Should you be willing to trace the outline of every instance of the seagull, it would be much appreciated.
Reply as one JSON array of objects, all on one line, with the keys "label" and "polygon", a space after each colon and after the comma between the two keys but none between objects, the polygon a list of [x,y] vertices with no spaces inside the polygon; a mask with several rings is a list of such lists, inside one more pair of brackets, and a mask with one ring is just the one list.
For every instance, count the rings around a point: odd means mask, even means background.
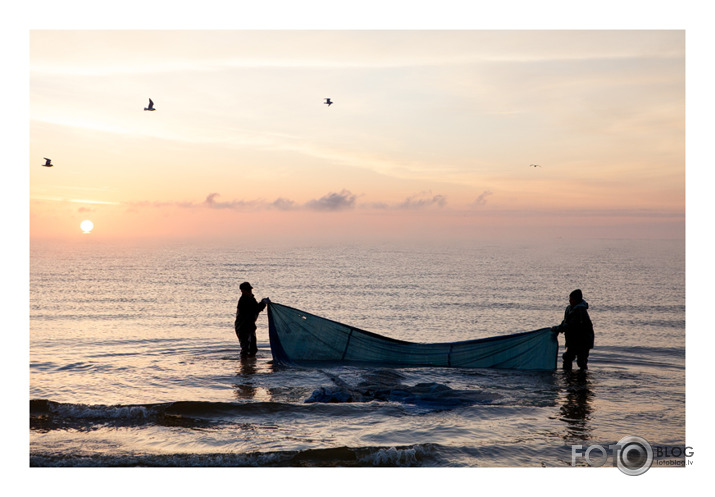
[{"label": "seagull", "polygon": [[53,164],[51,163],[51,159],[45,157],[44,159],[46,160],[45,164],[41,164],[45,167],[53,167]]},{"label": "seagull", "polygon": [[328,106],[332,105],[333,102],[332,102],[330,98],[326,98],[324,103],[328,105]]},{"label": "seagull", "polygon": [[540,165],[536,164],[530,164],[530,167],[541,167]]},{"label": "seagull", "polygon": [[145,108],[144,107],[144,111],[153,111],[157,109],[154,109],[154,104],[150,97],[149,102],[149,106]]}]

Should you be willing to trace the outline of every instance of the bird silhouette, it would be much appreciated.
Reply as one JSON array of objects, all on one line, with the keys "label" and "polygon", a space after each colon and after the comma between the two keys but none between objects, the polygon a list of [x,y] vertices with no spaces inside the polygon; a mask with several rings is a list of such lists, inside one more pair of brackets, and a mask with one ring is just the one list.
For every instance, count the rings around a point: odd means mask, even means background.
[{"label": "bird silhouette", "polygon": [[541,167],[540,165],[536,164],[530,164],[530,167]]},{"label": "bird silhouette", "polygon": [[154,104],[151,98],[149,100],[149,106],[144,108],[144,111],[152,111],[157,110],[154,108]]},{"label": "bird silhouette", "polygon": [[51,159],[44,157],[45,161],[46,160],[45,164],[41,164],[45,167],[53,167],[53,164],[51,163]]},{"label": "bird silhouette", "polygon": [[328,105],[329,106],[333,104],[333,103],[330,98],[326,98],[324,103]]}]

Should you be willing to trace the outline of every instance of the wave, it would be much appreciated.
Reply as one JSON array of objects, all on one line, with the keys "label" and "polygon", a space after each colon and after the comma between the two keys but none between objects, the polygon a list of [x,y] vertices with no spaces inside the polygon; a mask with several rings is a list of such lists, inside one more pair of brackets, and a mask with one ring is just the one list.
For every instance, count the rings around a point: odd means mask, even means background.
[{"label": "wave", "polygon": [[30,454],[30,467],[392,467],[447,466],[451,464],[441,455],[442,450],[438,444],[416,444],[407,446],[369,447],[342,447],[262,452],[236,453],[196,453],[99,455],[43,453]]},{"label": "wave", "polygon": [[571,447],[567,445],[549,445],[537,440],[514,445],[451,446],[437,443],[418,443],[407,445],[369,446],[358,447],[342,446],[291,450],[238,452],[219,453],[215,452],[198,453],[142,454],[100,454],[35,452],[30,455],[30,467],[319,467],[326,468],[349,467],[478,467],[571,467]]},{"label": "wave", "polygon": [[[107,427],[138,427],[148,425],[194,428],[213,427],[228,424],[244,423],[248,419],[257,418],[262,419],[271,415],[336,415],[349,416],[353,418],[371,414],[370,410],[361,409],[359,405],[352,404],[338,405],[274,402],[233,403],[225,402],[188,401],[148,404],[114,405],[61,403],[45,399],[31,399],[30,404],[30,428],[37,431],[66,430],[86,430]],[[397,416],[404,413],[398,406],[380,406],[381,412]]]},{"label": "wave", "polygon": [[[385,382],[364,381],[355,386],[350,386],[336,375],[325,372],[333,381],[335,385],[318,387],[303,403],[266,401],[245,403],[233,402],[181,401],[162,403],[115,405],[62,403],[46,399],[30,399],[30,426],[32,430],[45,431],[66,429],[85,430],[106,427],[136,427],[148,425],[177,426],[190,428],[213,427],[228,424],[244,423],[248,420],[275,415],[286,416],[323,415],[352,417],[369,416],[378,409],[382,415],[395,416],[451,409],[475,405],[490,405],[502,398],[500,394],[475,390],[458,390],[439,383],[429,382],[408,386],[396,381],[388,386]],[[386,373],[378,375],[384,380]],[[379,376],[371,375],[373,380]]]}]

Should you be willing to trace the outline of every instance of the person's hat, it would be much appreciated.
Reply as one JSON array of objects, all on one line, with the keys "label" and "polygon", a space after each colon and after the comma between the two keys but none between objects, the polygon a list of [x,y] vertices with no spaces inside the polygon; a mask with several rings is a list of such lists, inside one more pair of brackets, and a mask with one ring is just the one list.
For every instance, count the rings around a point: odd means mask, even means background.
[{"label": "person's hat", "polygon": [[242,282],[239,288],[242,290],[251,290],[252,288],[252,287],[249,282]]}]

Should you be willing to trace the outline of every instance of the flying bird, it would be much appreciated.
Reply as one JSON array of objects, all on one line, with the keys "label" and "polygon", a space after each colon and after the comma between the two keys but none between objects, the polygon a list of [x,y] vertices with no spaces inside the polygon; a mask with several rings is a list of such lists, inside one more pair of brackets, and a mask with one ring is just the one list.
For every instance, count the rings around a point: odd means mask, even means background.
[{"label": "flying bird", "polygon": [[530,164],[530,167],[541,167],[540,165],[536,164]]},{"label": "flying bird", "polygon": [[152,111],[157,110],[154,108],[154,104],[151,98],[149,100],[149,106],[144,108],[144,111]]},{"label": "flying bird", "polygon": [[45,157],[44,159],[46,160],[45,164],[41,164],[45,167],[53,167],[53,164],[51,163],[51,159]]},{"label": "flying bird", "polygon": [[329,106],[333,103],[330,98],[325,98],[325,102],[323,102]]}]

